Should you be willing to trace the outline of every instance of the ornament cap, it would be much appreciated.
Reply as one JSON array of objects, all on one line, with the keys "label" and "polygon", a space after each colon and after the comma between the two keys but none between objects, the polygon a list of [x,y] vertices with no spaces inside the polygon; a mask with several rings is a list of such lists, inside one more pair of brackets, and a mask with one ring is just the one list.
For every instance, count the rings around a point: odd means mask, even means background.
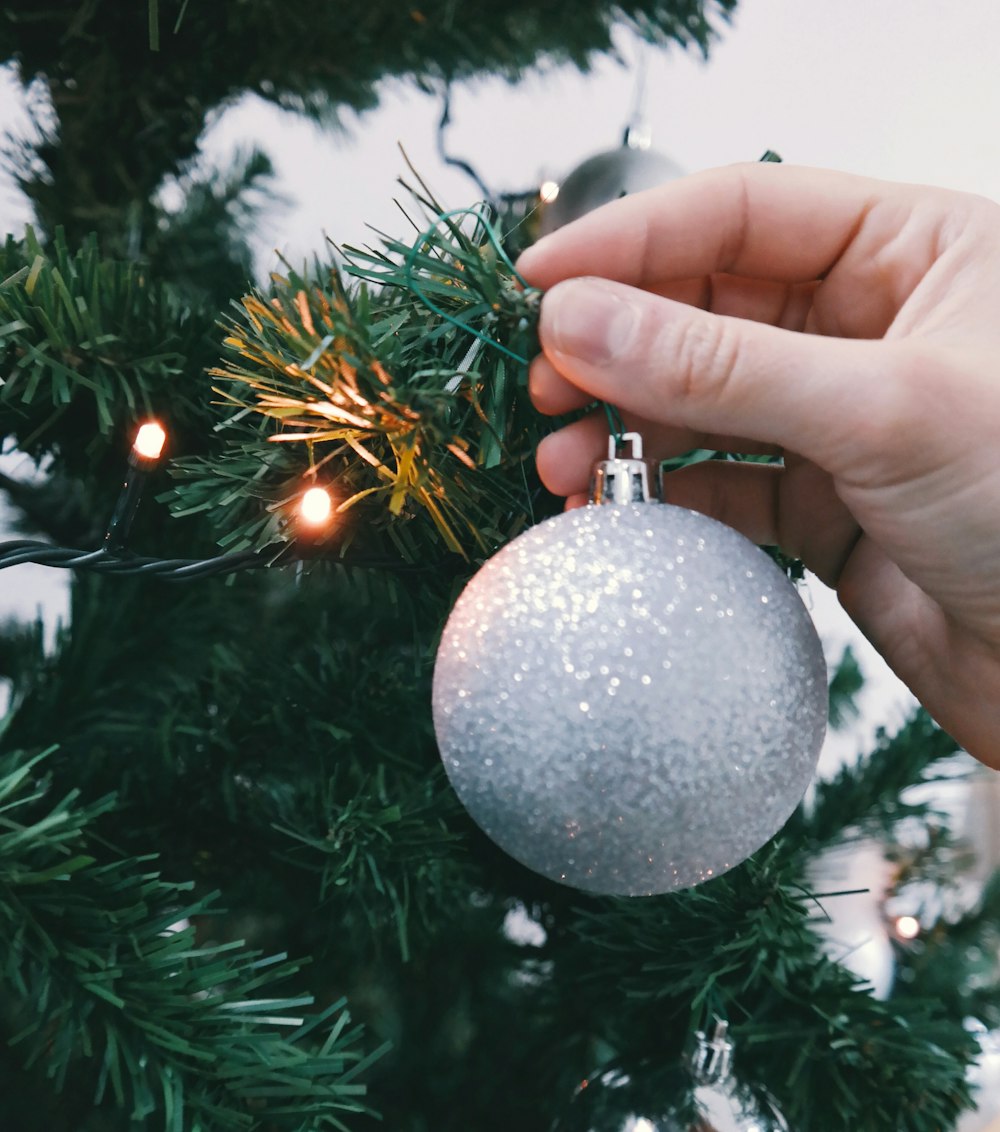
[{"label": "ornament cap", "polygon": [[706,1084],[720,1082],[731,1074],[733,1043],[727,1039],[728,1022],[717,1018],[710,1038],[702,1031],[696,1031],[697,1045],[691,1057],[691,1068],[694,1075],[700,1083]]},{"label": "ornament cap", "polygon": [[644,121],[637,121],[629,124],[624,133],[622,144],[629,148],[646,151],[652,147],[652,132],[650,126]]},{"label": "ornament cap", "polygon": [[[619,438],[609,436],[608,459],[599,461],[594,466],[591,482],[590,503],[597,504],[624,505],[638,503],[659,503],[659,478],[649,461],[642,458],[642,439],[640,434],[629,432]],[[618,456],[618,448],[630,440],[632,445],[631,457]]]}]

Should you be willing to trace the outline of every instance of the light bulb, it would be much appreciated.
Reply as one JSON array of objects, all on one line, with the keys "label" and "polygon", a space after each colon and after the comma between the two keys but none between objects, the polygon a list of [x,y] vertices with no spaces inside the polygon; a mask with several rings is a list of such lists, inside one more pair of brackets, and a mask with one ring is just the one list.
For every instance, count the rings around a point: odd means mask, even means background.
[{"label": "light bulb", "polygon": [[559,185],[556,181],[550,180],[546,180],[541,185],[539,189],[539,196],[542,202],[546,204],[551,203],[556,199],[559,193]]},{"label": "light bulb", "polygon": [[316,486],[307,490],[300,499],[299,511],[301,518],[310,525],[317,526],[324,524],[329,520],[332,510],[332,501],[330,495],[324,488]]},{"label": "light bulb", "polygon": [[895,922],[895,929],[899,938],[905,940],[912,940],[917,938],[920,933],[920,922],[916,917],[909,915],[902,915],[897,918]]},{"label": "light bulb", "polygon": [[159,459],[166,439],[165,429],[155,420],[143,424],[138,430],[133,445],[133,450],[136,455],[144,460],[153,461]]}]

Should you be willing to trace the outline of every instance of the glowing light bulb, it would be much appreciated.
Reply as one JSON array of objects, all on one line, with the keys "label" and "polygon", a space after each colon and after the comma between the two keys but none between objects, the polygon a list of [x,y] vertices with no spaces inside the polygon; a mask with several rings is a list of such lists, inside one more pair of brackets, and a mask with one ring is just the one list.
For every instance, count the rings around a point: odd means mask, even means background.
[{"label": "glowing light bulb", "polygon": [[151,420],[141,425],[136,434],[128,459],[126,476],[105,535],[105,544],[109,551],[116,552],[123,550],[140,501],[145,482],[149,477],[161,455],[166,439],[166,431],[157,421]]},{"label": "glowing light bulb", "polygon": [[900,939],[911,940],[915,939],[919,936],[921,928],[919,921],[915,916],[903,915],[897,918],[895,922],[895,930]]},{"label": "glowing light bulb", "polygon": [[326,523],[329,519],[332,511],[332,501],[328,492],[324,488],[316,486],[309,489],[302,496],[299,506],[299,512],[302,519],[311,525],[316,526]]},{"label": "glowing light bulb", "polygon": [[139,428],[133,444],[133,450],[136,455],[146,460],[156,460],[160,457],[166,438],[166,433],[163,427],[156,421],[151,421],[144,424]]},{"label": "glowing light bulb", "polygon": [[539,189],[539,196],[542,202],[548,204],[554,202],[559,193],[559,184],[552,180],[546,180],[541,185]]}]

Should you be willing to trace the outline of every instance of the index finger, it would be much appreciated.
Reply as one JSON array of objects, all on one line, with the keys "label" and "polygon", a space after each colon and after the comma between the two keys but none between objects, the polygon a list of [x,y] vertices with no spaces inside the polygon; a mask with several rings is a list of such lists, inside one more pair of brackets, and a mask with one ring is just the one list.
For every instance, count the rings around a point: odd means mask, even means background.
[{"label": "index finger", "polygon": [[545,289],[562,280],[581,275],[593,275],[647,289],[693,277],[722,273],[792,283],[822,279],[850,246],[871,208],[887,194],[888,186],[879,181],[843,173],[771,163],[756,163],[709,170],[609,203],[545,237],[521,254],[517,267],[531,285]]}]

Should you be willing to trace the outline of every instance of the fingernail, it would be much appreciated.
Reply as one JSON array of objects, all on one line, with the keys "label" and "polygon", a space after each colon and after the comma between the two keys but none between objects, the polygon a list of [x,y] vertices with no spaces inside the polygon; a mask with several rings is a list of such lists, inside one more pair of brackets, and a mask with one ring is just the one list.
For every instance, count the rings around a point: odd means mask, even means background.
[{"label": "fingernail", "polygon": [[542,305],[542,334],[545,345],[562,353],[569,354],[591,363],[601,364],[610,362],[626,353],[635,335],[639,320],[639,312],[605,281],[581,279],[561,283],[547,293]]}]

